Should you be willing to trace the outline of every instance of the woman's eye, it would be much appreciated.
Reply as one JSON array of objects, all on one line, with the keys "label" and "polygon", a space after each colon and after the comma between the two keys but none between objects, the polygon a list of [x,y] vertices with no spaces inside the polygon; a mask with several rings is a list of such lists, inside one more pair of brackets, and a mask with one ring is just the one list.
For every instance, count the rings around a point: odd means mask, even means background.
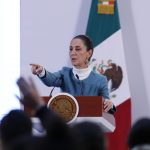
[{"label": "woman's eye", "polygon": [[76,51],[80,51],[82,49],[76,49]]}]

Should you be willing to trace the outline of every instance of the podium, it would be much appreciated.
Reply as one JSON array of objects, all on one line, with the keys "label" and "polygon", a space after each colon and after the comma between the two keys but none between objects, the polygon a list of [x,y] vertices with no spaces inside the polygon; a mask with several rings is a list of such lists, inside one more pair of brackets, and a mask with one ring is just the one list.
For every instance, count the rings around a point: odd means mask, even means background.
[{"label": "podium", "polygon": [[[114,132],[115,128],[115,119],[113,115],[105,112],[103,112],[103,108],[102,97],[98,96],[78,96],[76,97],[75,97],[78,103],[79,107],[79,111],[78,115],[76,119],[73,123],[77,123],[85,121],[90,121],[99,124],[104,130],[104,132]],[[44,100],[46,104],[47,104],[50,99],[50,97],[43,97]],[[31,110],[27,108],[24,108],[25,112],[27,112],[31,117]],[[33,122],[36,122],[36,119],[34,118],[32,118]]]}]

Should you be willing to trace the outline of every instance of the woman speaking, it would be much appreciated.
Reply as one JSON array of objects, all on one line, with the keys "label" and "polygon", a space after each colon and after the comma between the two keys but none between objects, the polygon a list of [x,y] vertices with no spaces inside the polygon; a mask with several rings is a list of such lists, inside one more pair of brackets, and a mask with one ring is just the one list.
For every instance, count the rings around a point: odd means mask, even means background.
[{"label": "woman speaking", "polygon": [[89,62],[92,56],[93,52],[93,46],[92,42],[89,37],[88,37],[84,35],[77,35],[71,40],[69,50],[69,54],[71,62],[73,67],[71,68],[67,67],[63,67],[62,70],[58,71],[59,72],[52,73],[46,70],[43,66],[36,64],[30,64],[31,66],[32,72],[33,74],[38,76],[45,85],[50,86],[60,87],[61,91],[64,92],[68,93],[74,96],[102,96],[104,99],[104,111],[107,112],[113,113],[116,111],[115,107],[112,102],[109,98],[108,86],[106,77],[102,75],[96,74],[98,73],[93,72],[89,64]]}]

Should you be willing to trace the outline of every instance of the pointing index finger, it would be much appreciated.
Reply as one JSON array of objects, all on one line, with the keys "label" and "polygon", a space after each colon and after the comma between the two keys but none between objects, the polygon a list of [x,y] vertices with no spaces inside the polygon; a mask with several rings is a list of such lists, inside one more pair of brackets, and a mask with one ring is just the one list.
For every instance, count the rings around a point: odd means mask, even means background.
[{"label": "pointing index finger", "polygon": [[30,66],[40,66],[38,64],[30,63]]}]

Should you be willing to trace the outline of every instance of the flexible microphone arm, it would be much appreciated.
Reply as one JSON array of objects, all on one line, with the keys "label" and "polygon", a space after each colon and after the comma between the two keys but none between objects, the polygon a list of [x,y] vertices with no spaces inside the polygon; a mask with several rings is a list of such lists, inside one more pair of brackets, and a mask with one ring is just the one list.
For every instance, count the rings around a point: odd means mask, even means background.
[{"label": "flexible microphone arm", "polygon": [[[52,94],[56,86],[54,86],[50,92],[49,97],[52,97]],[[55,82],[55,84],[59,82],[58,81],[62,79],[62,77],[59,77]]]},{"label": "flexible microphone arm", "polygon": [[49,95],[49,97],[52,97],[52,93],[56,86],[54,86],[51,91]]}]

